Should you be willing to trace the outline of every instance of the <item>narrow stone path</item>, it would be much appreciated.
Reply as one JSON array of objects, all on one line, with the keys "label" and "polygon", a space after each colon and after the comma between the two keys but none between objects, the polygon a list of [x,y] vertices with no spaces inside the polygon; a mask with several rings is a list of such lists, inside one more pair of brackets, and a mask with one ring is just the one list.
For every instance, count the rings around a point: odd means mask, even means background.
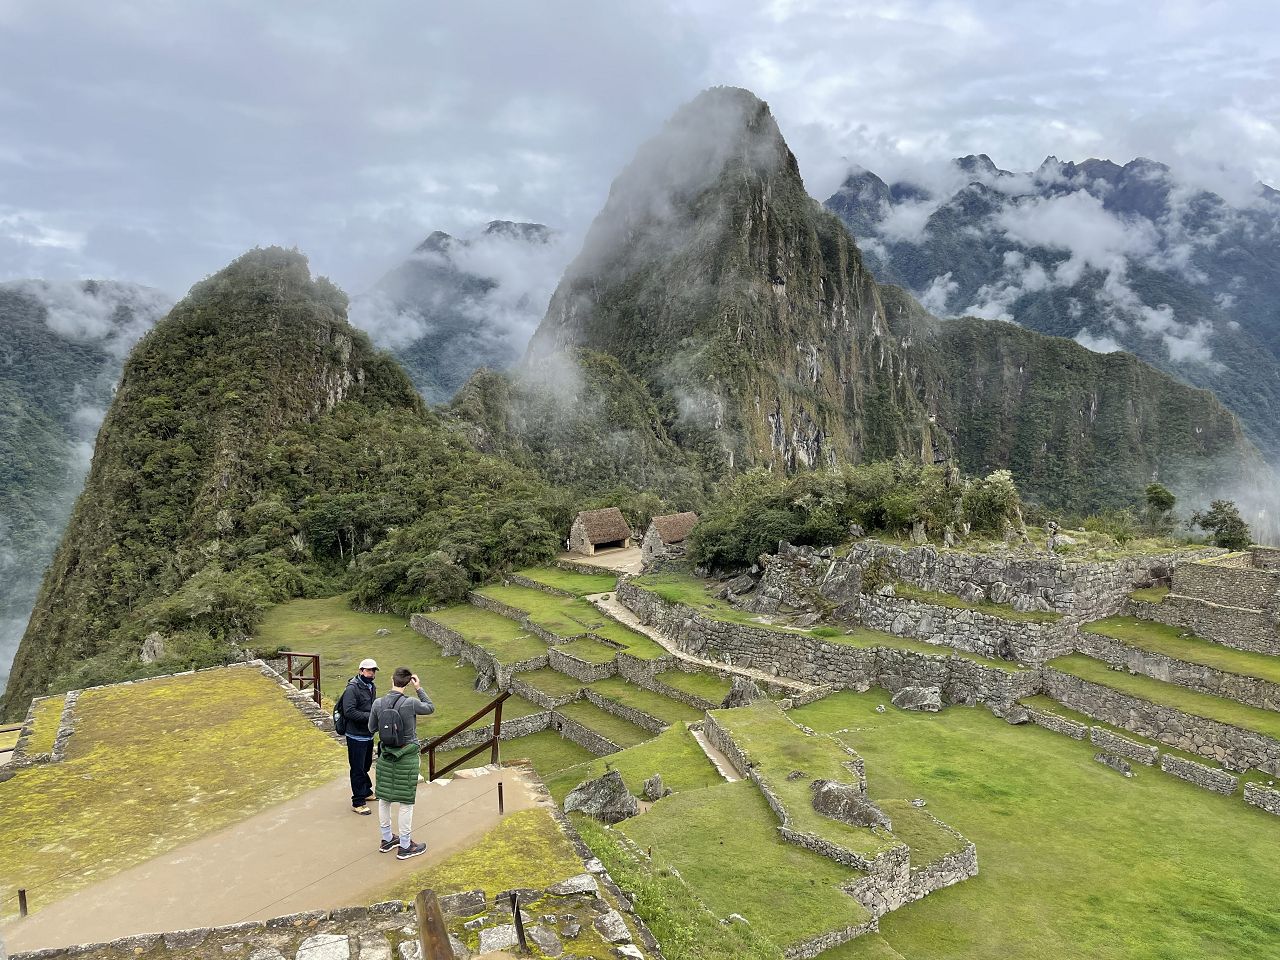
[{"label": "narrow stone path", "polygon": [[691,729],[690,731],[696,741],[723,779],[729,782],[738,782],[741,778],[727,757],[711,743],[701,730]]},{"label": "narrow stone path", "polygon": [[9,953],[113,939],[134,934],[229,924],[270,918],[307,910],[366,904],[378,899],[406,875],[470,845],[499,822],[496,786],[502,778],[507,813],[534,807],[538,799],[515,768],[420,785],[415,810],[415,839],[428,842],[428,853],[404,863],[378,851],[379,833],[376,814],[365,817],[351,814],[347,775],[244,821],[177,848],[51,904],[32,903],[35,913],[2,927]]},{"label": "narrow stone path", "polygon": [[776,676],[751,668],[740,667],[696,657],[681,651],[655,629],[641,622],[635,614],[618,600],[615,593],[589,595],[585,598],[601,610],[631,628],[646,635],[658,643],[673,656],[692,665],[717,672],[727,672],[756,681],[792,690],[798,695],[812,693],[818,687],[782,676]]}]

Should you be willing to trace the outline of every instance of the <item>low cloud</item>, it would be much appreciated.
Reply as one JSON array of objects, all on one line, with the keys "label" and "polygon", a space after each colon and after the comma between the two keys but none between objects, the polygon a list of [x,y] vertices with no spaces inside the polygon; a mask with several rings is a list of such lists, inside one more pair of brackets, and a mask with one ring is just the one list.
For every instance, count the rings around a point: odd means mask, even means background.
[{"label": "low cloud", "polygon": [[29,296],[44,307],[46,325],[55,333],[66,340],[100,345],[122,360],[135,343],[171,308],[173,301],[163,292],[141,286],[111,282],[50,282],[42,280],[23,280],[0,284],[4,288]]},{"label": "low cloud", "polygon": [[1096,336],[1083,327],[1074,337],[1075,342],[1096,353],[1110,353],[1119,352],[1124,349],[1114,338],[1106,335]]}]

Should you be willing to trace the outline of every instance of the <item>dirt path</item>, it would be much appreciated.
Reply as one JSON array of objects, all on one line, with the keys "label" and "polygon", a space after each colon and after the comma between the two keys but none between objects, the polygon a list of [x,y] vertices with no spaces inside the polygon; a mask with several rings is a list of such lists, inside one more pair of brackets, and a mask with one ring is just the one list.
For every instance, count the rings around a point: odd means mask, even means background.
[{"label": "dirt path", "polygon": [[615,593],[589,595],[585,599],[625,625],[649,637],[658,643],[672,655],[695,666],[712,669],[717,672],[726,672],[792,690],[797,694],[811,693],[815,688],[811,685],[781,676],[774,676],[755,669],[728,665],[722,662],[711,661],[682,652],[656,630],[640,621],[637,616],[618,599]]},{"label": "dirt path", "polygon": [[[2,931],[9,952],[100,941],[141,933],[229,924],[307,910],[370,903],[404,876],[471,844],[499,821],[496,792],[499,774],[490,772],[470,779],[457,778],[446,784],[420,784],[415,811],[415,839],[427,841],[428,853],[405,863],[377,851],[379,833],[376,814],[364,818],[351,813],[347,776],[125,871],[39,909],[24,920],[9,922]],[[501,771],[507,813],[535,806],[536,798],[514,769]]]}]

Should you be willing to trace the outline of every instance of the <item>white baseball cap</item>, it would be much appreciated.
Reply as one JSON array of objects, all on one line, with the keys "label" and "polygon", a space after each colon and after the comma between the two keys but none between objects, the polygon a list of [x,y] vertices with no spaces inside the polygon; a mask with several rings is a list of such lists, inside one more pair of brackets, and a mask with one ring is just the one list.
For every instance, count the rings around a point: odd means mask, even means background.
[{"label": "white baseball cap", "polygon": [[366,669],[379,670],[378,666],[375,660],[371,658],[364,658],[359,665],[359,669]]}]

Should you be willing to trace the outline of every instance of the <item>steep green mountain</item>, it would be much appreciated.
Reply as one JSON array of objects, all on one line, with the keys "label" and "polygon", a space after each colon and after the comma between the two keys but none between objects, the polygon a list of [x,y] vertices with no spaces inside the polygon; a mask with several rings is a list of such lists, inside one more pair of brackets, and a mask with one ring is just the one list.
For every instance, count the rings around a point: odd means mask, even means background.
[{"label": "steep green mountain", "polygon": [[[766,105],[744,90],[716,88],[685,105],[619,176],[580,253],[566,273],[513,381],[528,380],[581,352],[613,358],[628,375],[628,395],[642,391],[667,417],[660,426],[694,466],[714,476],[760,464],[789,470],[904,455],[928,463],[953,455],[970,472],[1010,467],[1028,498],[1071,513],[1134,504],[1153,477],[1165,479],[1190,497],[1237,489],[1271,476],[1231,415],[1206,392],[1185,387],[1130,357],[1101,357],[1076,344],[991,320],[939,325],[911,296],[873,281],[846,227],[806,194],[796,163]],[[521,389],[513,390],[505,412],[494,402],[484,412],[490,438],[505,434],[507,449],[520,449],[547,474],[574,464],[571,444],[548,444]],[[610,409],[611,386],[591,383],[596,412]],[[609,420],[598,416],[589,432],[607,435]]]},{"label": "steep green mountain", "polygon": [[1184,182],[1167,166],[1140,158],[1122,166],[1101,159],[1067,164],[1050,157],[1034,172],[1017,174],[1001,170],[987,156],[965,157],[928,175],[929,183],[886,182],[868,170],[856,170],[826,203],[853,231],[876,278],[909,288],[940,316],[972,315],[1009,319],[1038,332],[1073,338],[1101,352],[1123,349],[1192,385],[1211,389],[1242,420],[1246,433],[1273,462],[1280,454],[1280,194],[1259,183],[1231,200]]},{"label": "steep green mountain", "polygon": [[375,344],[390,351],[402,364],[422,396],[431,404],[447,402],[477,369],[505,370],[519,359],[546,306],[554,282],[565,262],[562,240],[541,224],[492,221],[475,237],[456,238],[438,230],[414,249],[413,254],[351,303],[351,323],[369,333]]},{"label": "steep green mountain", "polygon": [[133,349],[98,438],[89,475],[42,587],[14,662],[3,709],[11,716],[44,690],[223,661],[239,655],[262,611],[274,601],[319,589],[353,589],[364,604],[386,608],[455,599],[475,580],[502,566],[544,559],[554,551],[565,515],[555,510],[546,488],[516,468],[478,456],[427,411],[402,370],[345,321],[347,297],[324,278],[312,279],[300,253],[273,248],[252,251],[198,285]]},{"label": "steep green mountain", "polygon": [[40,579],[53,554],[86,473],[94,439],[128,349],[172,304],[160,291],[115,282],[52,283],[32,280],[0,284],[0,686],[7,680],[9,668],[39,588]]}]

